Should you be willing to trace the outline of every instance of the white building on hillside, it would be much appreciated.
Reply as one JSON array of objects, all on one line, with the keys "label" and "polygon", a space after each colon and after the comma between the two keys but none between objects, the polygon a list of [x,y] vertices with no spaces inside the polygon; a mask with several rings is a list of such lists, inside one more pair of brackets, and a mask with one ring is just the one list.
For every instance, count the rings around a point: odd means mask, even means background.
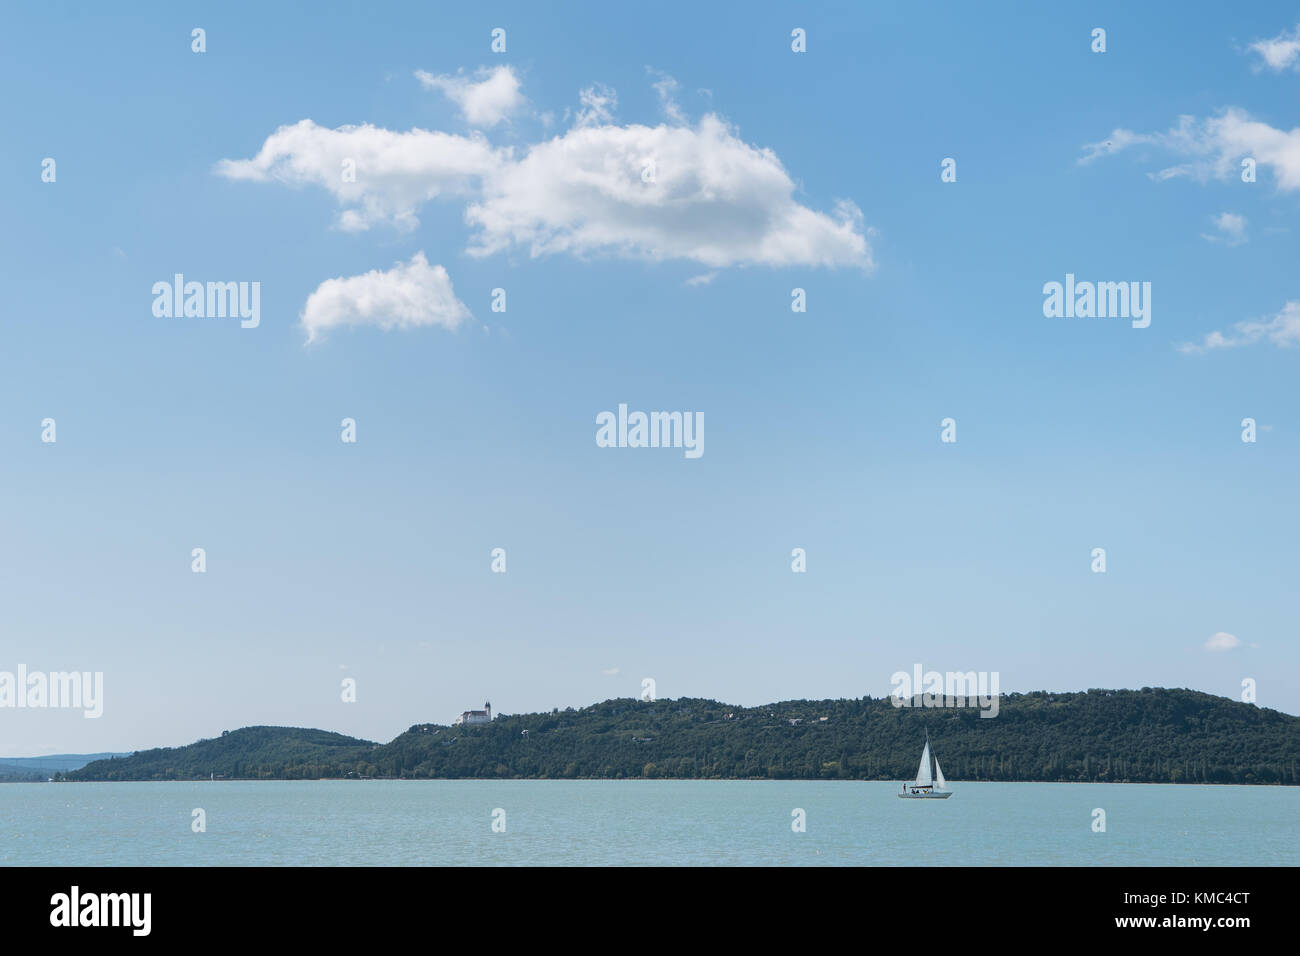
[{"label": "white building on hillside", "polygon": [[490,702],[485,702],[484,710],[470,710],[464,712],[453,721],[453,725],[466,725],[485,724],[491,722],[491,707]]}]

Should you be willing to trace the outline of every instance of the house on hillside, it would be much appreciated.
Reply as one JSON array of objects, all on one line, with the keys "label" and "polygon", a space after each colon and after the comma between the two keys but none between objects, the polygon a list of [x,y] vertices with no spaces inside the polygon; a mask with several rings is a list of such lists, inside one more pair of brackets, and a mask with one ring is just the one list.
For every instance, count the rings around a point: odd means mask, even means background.
[{"label": "house on hillside", "polygon": [[490,702],[485,702],[484,710],[469,710],[464,712],[453,721],[453,725],[468,725],[485,724],[491,722],[491,707]]}]

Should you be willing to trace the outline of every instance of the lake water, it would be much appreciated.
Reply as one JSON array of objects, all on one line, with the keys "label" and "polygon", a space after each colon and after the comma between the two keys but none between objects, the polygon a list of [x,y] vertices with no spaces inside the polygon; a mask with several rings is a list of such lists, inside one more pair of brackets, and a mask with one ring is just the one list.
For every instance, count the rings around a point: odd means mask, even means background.
[{"label": "lake water", "polygon": [[[944,801],[897,800],[897,784],[828,781],[477,781],[265,782],[0,784],[0,865],[683,865],[1300,865],[1300,788],[1167,785],[953,783],[954,796]],[[206,833],[191,832],[194,808],[206,811]],[[795,807],[806,812],[806,832],[796,834],[791,827]],[[1092,832],[1094,807],[1105,810],[1106,833]],[[504,809],[506,832],[492,832],[493,811]]]}]

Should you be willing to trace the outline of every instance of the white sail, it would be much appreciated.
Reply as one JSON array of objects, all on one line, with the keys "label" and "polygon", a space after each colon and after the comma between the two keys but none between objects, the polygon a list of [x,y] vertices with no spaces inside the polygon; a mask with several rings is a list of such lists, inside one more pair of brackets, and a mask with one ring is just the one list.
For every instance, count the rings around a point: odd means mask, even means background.
[{"label": "white sail", "polygon": [[915,785],[919,787],[925,786],[926,787],[931,786],[932,780],[930,761],[930,750],[928,741],[927,739],[921,758],[920,764],[915,782]]},{"label": "white sail", "polygon": [[946,790],[946,782],[936,755],[935,760],[935,768],[937,788],[940,790]]}]

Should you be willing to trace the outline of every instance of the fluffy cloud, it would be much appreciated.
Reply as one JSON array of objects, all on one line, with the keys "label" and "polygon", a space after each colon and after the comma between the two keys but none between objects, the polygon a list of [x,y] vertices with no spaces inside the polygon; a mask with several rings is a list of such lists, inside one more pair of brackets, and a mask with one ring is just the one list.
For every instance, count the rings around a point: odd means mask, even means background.
[{"label": "fluffy cloud", "polygon": [[[507,154],[496,151],[478,134],[468,137],[416,129],[406,132],[395,132],[365,124],[330,129],[306,120],[279,128],[268,137],[255,157],[244,160],[223,160],[216,165],[217,174],[235,180],[321,186],[332,192],[342,209],[337,224],[346,230],[363,230],[385,221],[407,231],[418,225],[415,209],[441,194],[468,195],[476,189],[479,180],[497,168]],[[351,169],[355,177],[344,175]]]},{"label": "fluffy cloud", "polygon": [[373,270],[362,275],[329,279],[324,282],[308,297],[300,319],[310,343],[330,329],[342,326],[374,325],[384,330],[436,326],[454,330],[470,315],[469,309],[455,296],[447,271],[440,265],[431,266],[422,252],[417,252],[408,263],[398,263],[389,271]]},{"label": "fluffy cloud", "polygon": [[1300,300],[1287,302],[1279,312],[1269,318],[1239,322],[1234,325],[1232,333],[1226,335],[1218,331],[1211,332],[1199,343],[1189,343],[1179,346],[1180,351],[1190,354],[1202,353],[1207,351],[1245,346],[1263,341],[1282,348],[1300,346]]},{"label": "fluffy cloud", "polygon": [[1300,68],[1300,24],[1290,32],[1284,32],[1273,38],[1259,41],[1250,45],[1249,49],[1259,55],[1262,61],[1260,65],[1279,72],[1291,67]]},{"label": "fluffy cloud", "polygon": [[655,260],[686,259],[711,268],[750,264],[872,267],[872,257],[858,208],[848,201],[837,204],[834,216],[811,210],[793,200],[795,185],[774,153],[745,144],[718,116],[706,115],[697,126],[581,126],[530,148],[521,160],[505,164],[484,180],[483,199],[469,206],[465,219],[477,230],[470,251],[483,256],[516,245],[527,247],[531,255],[607,253]]},{"label": "fluffy cloud", "polygon": [[491,127],[507,119],[521,107],[524,101],[519,80],[510,66],[498,66],[493,69],[481,68],[476,74],[478,82],[471,81],[462,74],[436,76],[424,71],[416,71],[415,75],[426,89],[440,90],[457,105],[467,122],[474,126]]},{"label": "fluffy cloud", "polygon": [[1202,234],[1202,238],[1214,242],[1224,242],[1230,246],[1237,246],[1247,241],[1245,217],[1234,213],[1224,212],[1217,216],[1212,216],[1211,220],[1219,234]]},{"label": "fluffy cloud", "polygon": [[1078,161],[1083,165],[1104,156],[1140,145],[1152,146],[1183,157],[1183,162],[1151,174],[1157,180],[1188,177],[1203,181],[1213,178],[1227,180],[1240,175],[1242,158],[1253,157],[1259,165],[1271,169],[1279,189],[1290,192],[1300,188],[1300,129],[1282,130],[1253,119],[1242,110],[1231,108],[1219,115],[1202,121],[1190,116],[1181,116],[1176,126],[1165,132],[1144,134],[1122,129],[1114,130],[1107,139],[1083,146],[1086,152]]},{"label": "fluffy cloud", "polygon": [[[795,201],[795,184],[773,151],[747,144],[720,118],[708,114],[695,125],[611,125],[616,94],[598,85],[585,90],[573,129],[529,147],[519,159],[511,149],[495,149],[478,133],[468,137],[416,129],[404,133],[363,125],[330,130],[307,120],[275,130],[252,159],[221,161],[216,172],[230,179],[319,185],[329,190],[341,207],[338,226],[359,231],[385,222],[407,230],[418,225],[417,212],[427,201],[444,194],[466,197],[472,254],[486,255],[520,245],[532,254],[615,255],[653,260],[684,259],[712,268],[736,265],[873,267],[873,258],[861,212],[851,202],[840,200],[829,215]],[[347,182],[341,174],[348,159],[355,163],[355,182]],[[669,98],[674,85],[662,87]]]},{"label": "fluffy cloud", "polygon": [[1225,632],[1218,632],[1211,637],[1204,645],[1205,650],[1210,651],[1225,651],[1234,649],[1241,646],[1241,642],[1235,635]]}]

